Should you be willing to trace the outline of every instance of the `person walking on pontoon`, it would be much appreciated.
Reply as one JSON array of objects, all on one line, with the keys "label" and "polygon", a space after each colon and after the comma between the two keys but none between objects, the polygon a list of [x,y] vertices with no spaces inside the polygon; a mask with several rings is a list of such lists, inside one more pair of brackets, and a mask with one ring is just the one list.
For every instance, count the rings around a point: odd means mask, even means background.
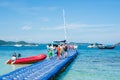
[{"label": "person walking on pontoon", "polygon": [[47,45],[48,55],[48,56],[50,60],[53,56],[53,48],[51,44],[49,44]]}]

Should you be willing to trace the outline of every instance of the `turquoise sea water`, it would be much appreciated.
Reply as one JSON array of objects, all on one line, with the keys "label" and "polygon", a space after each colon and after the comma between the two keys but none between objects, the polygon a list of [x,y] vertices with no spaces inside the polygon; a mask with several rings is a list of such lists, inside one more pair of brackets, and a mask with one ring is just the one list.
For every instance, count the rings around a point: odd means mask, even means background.
[{"label": "turquoise sea water", "polygon": [[[55,79],[60,80],[119,80],[120,78],[120,46],[118,46],[114,49],[113,50],[109,50],[91,49],[87,48],[87,45],[81,45],[83,44],[79,45],[78,50],[79,53],[77,57],[68,67],[63,73],[59,74],[59,76]],[[36,47],[34,46],[24,47],[20,47],[4,46],[0,46],[0,75],[6,74],[7,73],[11,71],[16,69],[17,68],[25,66],[29,66],[27,65],[11,65],[5,64],[6,60],[7,60],[11,57],[14,52],[15,51],[22,54],[22,57],[30,56],[32,55],[36,55],[42,53],[47,53],[46,49],[46,45],[41,45]]]},{"label": "turquoise sea water", "polygon": [[57,80],[119,80],[120,78],[120,46],[118,46],[114,49],[112,50],[108,50],[92,49],[88,49],[86,45],[80,45],[78,51],[79,51],[79,55],[78,56],[75,60],[67,69],[67,70],[58,76]]},{"label": "turquoise sea water", "polygon": [[2,75],[12,71],[16,69],[24,66],[28,66],[28,64],[24,65],[10,65],[6,64],[6,61],[11,58],[14,53],[14,52],[22,54],[21,55],[21,57],[25,57],[39,54],[44,53],[46,54],[47,53],[46,49],[46,45],[42,45],[38,46],[25,46],[21,47],[9,46],[0,46],[0,67],[1,71],[0,69],[0,75]]}]

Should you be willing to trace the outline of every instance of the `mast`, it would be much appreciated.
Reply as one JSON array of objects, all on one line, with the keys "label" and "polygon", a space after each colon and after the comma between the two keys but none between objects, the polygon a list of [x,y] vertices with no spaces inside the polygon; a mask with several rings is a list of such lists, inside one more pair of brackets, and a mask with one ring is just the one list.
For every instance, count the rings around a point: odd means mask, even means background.
[{"label": "mast", "polygon": [[64,35],[66,41],[67,39],[66,32],[66,28],[65,17],[65,12],[63,8],[63,15],[64,27]]}]

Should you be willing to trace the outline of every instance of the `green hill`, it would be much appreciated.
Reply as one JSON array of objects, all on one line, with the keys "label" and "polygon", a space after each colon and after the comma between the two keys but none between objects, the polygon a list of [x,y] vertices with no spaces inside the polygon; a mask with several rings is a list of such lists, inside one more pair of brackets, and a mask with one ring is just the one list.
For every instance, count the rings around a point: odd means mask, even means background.
[{"label": "green hill", "polygon": [[0,45],[3,46],[10,46],[18,44],[23,45],[38,45],[38,43],[30,43],[23,41],[13,42],[15,41],[8,41],[0,40]]}]

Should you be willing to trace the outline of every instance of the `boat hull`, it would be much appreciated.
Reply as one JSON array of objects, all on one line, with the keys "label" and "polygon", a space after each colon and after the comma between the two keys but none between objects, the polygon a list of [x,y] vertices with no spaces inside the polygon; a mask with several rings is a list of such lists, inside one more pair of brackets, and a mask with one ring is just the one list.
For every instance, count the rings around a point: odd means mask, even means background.
[{"label": "boat hull", "polygon": [[114,46],[101,46],[100,48],[100,46],[97,48],[102,49],[114,49],[116,47]]},{"label": "boat hull", "polygon": [[38,62],[45,59],[46,57],[46,55],[44,54],[40,54],[38,55],[24,58],[19,58],[14,61],[10,60],[9,60],[5,63],[10,64],[29,64],[33,63]]}]

